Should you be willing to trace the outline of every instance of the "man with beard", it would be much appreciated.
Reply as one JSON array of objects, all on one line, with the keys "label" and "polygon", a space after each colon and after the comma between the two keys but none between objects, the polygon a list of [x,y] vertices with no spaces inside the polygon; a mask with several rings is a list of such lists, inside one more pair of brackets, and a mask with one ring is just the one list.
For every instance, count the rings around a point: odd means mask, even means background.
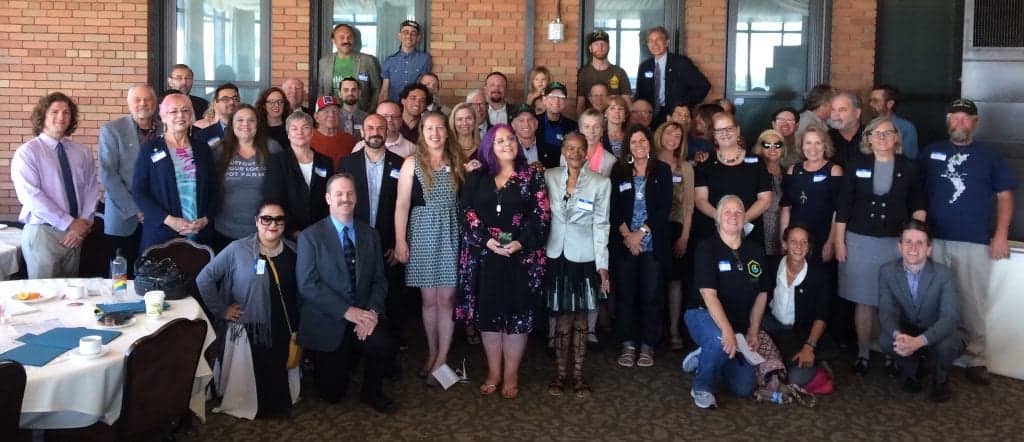
[{"label": "man with beard", "polygon": [[952,268],[957,280],[962,316],[961,321],[967,332],[967,346],[961,361],[967,368],[967,379],[976,384],[986,385],[990,383],[985,352],[985,313],[987,309],[988,284],[993,261],[1009,258],[1008,231],[1013,215],[1014,199],[1012,192],[1018,185],[1018,180],[1006,161],[990,144],[974,140],[973,135],[979,119],[977,106],[970,100],[959,99],[952,102],[948,108],[946,123],[949,139],[927,146],[918,158],[928,200],[927,214],[934,231],[933,259]]},{"label": "man with beard", "polygon": [[[224,135],[224,131],[230,121],[233,114],[240,104],[240,98],[237,86],[231,83],[224,83],[216,88],[214,95],[214,109],[216,122],[207,127],[197,130],[193,128],[193,137],[203,141],[212,147],[219,142]],[[200,118],[200,114],[195,117]]]},{"label": "man with beard", "polygon": [[546,168],[558,167],[561,154],[562,143],[566,135],[577,130],[577,123],[562,115],[567,95],[567,89],[562,83],[552,82],[545,89],[544,101],[545,112],[538,117],[538,127],[536,135],[539,151],[539,157]]},{"label": "man with beard", "polygon": [[638,65],[636,98],[643,98],[652,105],[654,113],[653,126],[649,124],[648,127],[656,127],[665,120],[667,114],[680,102],[690,106],[695,106],[703,101],[710,89],[710,83],[704,75],[688,57],[680,54],[669,53],[669,33],[663,26],[656,26],[647,31],[646,43],[652,57]]},{"label": "man with beard", "polygon": [[368,112],[372,109],[377,100],[378,94],[381,88],[380,66],[377,59],[371,55],[356,51],[357,34],[355,28],[348,24],[343,23],[335,26],[332,33],[332,40],[338,52],[320,58],[319,65],[318,95],[338,97],[341,80],[347,77],[355,77],[360,84],[360,91],[359,108]]},{"label": "man with beard", "polygon": [[[128,90],[127,102],[129,114],[104,124],[100,129],[99,142],[100,169],[99,177],[104,189],[104,232],[107,238],[107,253],[113,257],[119,248],[128,263],[134,263],[139,251],[141,236],[140,222],[143,218],[142,210],[135,203],[132,196],[132,182],[135,164],[141,146],[157,138],[162,125],[156,115],[157,106],[155,91],[149,85],[135,85]],[[129,265],[129,276],[133,275],[133,269]]]},{"label": "man with beard", "polygon": [[[409,157],[415,153],[416,145],[402,136],[400,129],[402,118],[402,107],[397,103],[387,100],[377,105],[376,115],[380,116],[385,122],[385,134],[384,145],[387,150],[403,158]],[[357,152],[365,148],[366,140],[358,142],[352,152]],[[368,130],[366,121],[364,119],[364,133]]]},{"label": "man with beard", "polygon": [[[397,195],[397,181],[404,158],[385,149],[387,126],[386,120],[381,115],[369,114],[364,121],[364,130],[365,138],[362,143],[365,148],[341,160],[337,172],[351,174],[354,178],[357,197],[355,218],[372,226],[380,236],[386,275],[389,289],[388,293],[400,294],[403,290],[403,267],[395,258],[393,254],[395,242],[394,218]],[[387,314],[391,327],[390,331],[397,342],[404,341],[401,334],[407,321],[408,314],[404,297],[396,295],[387,297]]]},{"label": "man with beard", "polygon": [[209,106],[209,102],[205,99],[197,96],[191,95],[191,91],[194,81],[194,76],[193,72],[189,66],[185,64],[176,64],[172,69],[167,79],[168,85],[170,89],[179,91],[183,94],[188,96],[192,104],[197,119],[202,118]]},{"label": "man with beard", "polygon": [[421,84],[414,83],[406,86],[401,93],[400,96],[402,107],[402,121],[399,128],[403,136],[410,141],[414,143],[418,142],[419,136],[419,132],[420,117],[426,109],[427,103],[431,102],[431,95],[428,89]]},{"label": "man with beard", "polygon": [[400,92],[408,85],[416,82],[422,74],[429,72],[432,68],[432,61],[429,53],[417,50],[417,46],[421,38],[420,24],[412,20],[405,20],[400,25],[398,36],[400,43],[400,48],[397,52],[386,58],[382,66],[382,75],[383,81],[378,101],[391,100],[398,100]]},{"label": "man with beard", "polygon": [[312,111],[309,109],[307,100],[308,93],[302,80],[296,77],[289,77],[283,82],[281,87],[293,111],[300,110],[307,114],[311,115]]},{"label": "man with beard", "polygon": [[315,117],[317,126],[313,134],[311,145],[315,151],[329,157],[332,165],[338,164],[339,160],[352,152],[355,142],[353,137],[340,129],[340,108],[333,96],[322,96],[317,101],[317,111]]},{"label": "man with beard", "polygon": [[917,158],[918,150],[918,138],[915,125],[907,119],[901,117],[894,112],[894,108],[900,97],[899,90],[893,86],[882,84],[874,87],[871,92],[868,101],[869,106],[877,116],[891,119],[894,125],[899,132],[901,137],[902,153],[906,156],[912,159]]},{"label": "man with beard", "polygon": [[835,163],[845,168],[850,160],[861,154],[860,149],[863,136],[863,130],[860,119],[862,112],[862,102],[859,96],[846,92],[840,92],[831,99],[831,113],[828,122],[830,136],[833,142],[834,152],[832,159]]},{"label": "man with beard", "polygon": [[591,58],[590,63],[578,70],[578,84],[576,108],[577,114],[581,114],[587,108],[591,107],[598,108],[592,100],[588,100],[589,94],[593,93],[594,84],[603,83],[606,87],[606,96],[623,96],[629,102],[632,92],[628,76],[622,68],[609,62],[607,58],[609,51],[609,36],[603,29],[596,29],[587,36],[587,48]]},{"label": "man with beard", "polygon": [[362,140],[363,121],[368,114],[358,107],[360,93],[361,93],[359,82],[355,78],[349,77],[345,77],[339,86],[339,91],[341,102],[340,114],[341,122],[341,129],[352,136],[357,141]]},{"label": "man with beard", "polygon": [[513,104],[506,102],[507,77],[501,72],[496,71],[489,73],[485,79],[485,86],[486,98],[488,103],[487,116],[488,127],[498,124],[508,124],[511,116],[515,109]]},{"label": "man with beard", "polygon": [[421,75],[418,82],[426,87],[430,93],[432,97],[431,103],[426,107],[428,111],[443,113],[446,117],[451,113],[451,108],[443,104],[439,95],[440,89],[440,81],[436,74],[428,72]]}]

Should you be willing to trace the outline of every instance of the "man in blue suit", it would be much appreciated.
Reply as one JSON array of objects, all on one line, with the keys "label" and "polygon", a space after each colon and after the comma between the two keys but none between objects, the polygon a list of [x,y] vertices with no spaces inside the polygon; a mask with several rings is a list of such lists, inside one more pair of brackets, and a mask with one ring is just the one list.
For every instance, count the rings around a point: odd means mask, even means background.
[{"label": "man in blue suit", "polygon": [[710,82],[689,57],[669,52],[669,37],[667,29],[659,25],[647,30],[647,46],[653,57],[642,62],[638,68],[636,94],[635,99],[643,99],[651,103],[654,108],[654,118],[650,128],[657,128],[676,107],[680,103],[693,107],[702,102],[710,90]]},{"label": "man in blue suit", "polygon": [[315,381],[320,397],[329,403],[338,403],[347,391],[348,370],[358,349],[366,359],[360,399],[380,413],[392,414],[397,411],[397,404],[382,393],[383,374],[393,359],[394,345],[384,317],[388,289],[380,237],[370,225],[355,218],[356,182],[352,174],[334,174],[328,181],[326,198],[330,215],[301,232],[298,239],[297,279],[300,296],[301,321],[297,338],[299,343],[307,349],[316,367]]}]

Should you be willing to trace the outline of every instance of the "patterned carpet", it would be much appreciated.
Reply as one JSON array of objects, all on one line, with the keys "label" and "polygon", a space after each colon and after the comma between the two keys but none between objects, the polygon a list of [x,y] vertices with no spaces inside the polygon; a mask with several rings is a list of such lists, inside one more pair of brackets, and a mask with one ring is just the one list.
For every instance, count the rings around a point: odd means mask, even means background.
[{"label": "patterned carpet", "polygon": [[[926,393],[911,396],[900,390],[900,383],[882,373],[880,357],[873,372],[863,378],[853,374],[846,359],[836,362],[837,392],[830,397],[820,397],[816,408],[758,403],[720,394],[718,410],[697,410],[688,395],[690,377],[677,370],[683,354],[664,351],[657,354],[654,368],[624,368],[616,365],[613,349],[591,353],[587,370],[595,394],[587,399],[548,396],[545,389],[554,371],[553,357],[548,356],[542,339],[533,339],[523,364],[518,400],[503,400],[499,394],[483,398],[476,390],[486,371],[482,348],[458,339],[450,357],[453,364],[466,356],[472,383],[455,385],[448,392],[426,386],[412,374],[422,361],[417,345],[401,355],[406,374],[399,382],[386,381],[386,390],[402,407],[395,416],[384,416],[359,403],[352,393],[339,405],[330,406],[316,398],[310,379],[305,379],[303,397],[288,418],[248,421],[213,413],[205,424],[194,425],[180,439],[192,441],[232,441],[405,440],[670,440],[715,438],[733,440],[1020,440],[1024,431],[1024,382],[995,375],[991,387],[971,386],[958,369],[950,379],[954,399],[941,405],[926,401]],[[354,383],[348,391],[359,391]]]}]

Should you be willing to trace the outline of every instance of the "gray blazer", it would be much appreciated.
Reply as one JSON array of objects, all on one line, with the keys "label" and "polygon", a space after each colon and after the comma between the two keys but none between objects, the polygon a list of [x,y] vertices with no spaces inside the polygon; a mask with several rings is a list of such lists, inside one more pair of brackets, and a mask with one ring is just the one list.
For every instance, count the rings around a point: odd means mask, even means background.
[{"label": "gray blazer", "polygon": [[575,191],[569,199],[565,200],[568,171],[566,167],[551,168],[545,171],[545,176],[552,219],[546,248],[548,257],[557,258],[564,254],[569,261],[579,263],[594,261],[598,269],[608,269],[608,259],[609,219],[611,184],[610,179],[593,172],[583,166]]},{"label": "gray blazer", "polygon": [[879,306],[880,332],[879,338],[884,350],[891,349],[894,331],[904,332],[911,327],[923,332],[930,345],[936,344],[951,337],[956,338],[959,333],[960,310],[959,297],[953,275],[948,267],[934,262],[929,259],[921,271],[916,302],[912,298],[901,258],[883,265],[880,269],[879,280],[880,301]]},{"label": "gray blazer", "polygon": [[[360,52],[353,55],[354,59],[354,70],[361,89],[361,95],[359,101],[359,108],[366,112],[371,113],[375,110],[376,102],[382,83],[379,61],[374,56]],[[336,86],[333,82],[335,54],[332,53],[320,58],[318,65],[318,85],[317,92],[318,96],[334,96],[333,91]]]},{"label": "gray blazer", "polygon": [[352,306],[384,313],[387,287],[383,257],[379,236],[376,231],[365,222],[354,220],[356,244],[356,287],[351,287],[349,272],[343,260],[344,253],[339,236],[329,216],[306,228],[299,234],[296,270],[299,294],[300,323],[297,339],[301,345],[315,351],[335,351],[342,342],[348,324],[343,314]]},{"label": "gray blazer", "polygon": [[[109,235],[128,236],[134,233],[139,223],[135,215],[141,211],[134,202],[131,191],[135,163],[139,155],[140,143],[136,127],[130,114],[104,124],[100,129],[99,142],[99,150],[100,164],[99,177],[104,189],[105,206],[104,213],[104,233]],[[157,134],[161,131],[160,122],[155,120]]]}]

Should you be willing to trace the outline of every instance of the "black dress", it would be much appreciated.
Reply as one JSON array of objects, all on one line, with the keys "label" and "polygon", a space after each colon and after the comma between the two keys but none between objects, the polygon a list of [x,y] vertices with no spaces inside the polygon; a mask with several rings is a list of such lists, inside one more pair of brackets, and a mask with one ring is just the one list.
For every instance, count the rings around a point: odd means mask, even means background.
[{"label": "black dress", "polygon": [[[286,306],[292,329],[297,330],[298,325],[297,321],[298,317],[296,301],[296,254],[286,247],[278,256],[271,258],[261,255],[261,259],[271,259],[282,284],[278,285],[269,268],[269,262],[267,272],[270,277],[270,297],[269,301],[272,336],[272,344],[268,347],[250,340],[258,402],[258,410],[257,417],[279,414],[289,409],[292,403],[289,387],[288,373],[286,368],[291,334],[284,314]],[[254,335],[250,329],[250,336]]]},{"label": "black dress", "polygon": [[[695,187],[708,187],[709,203],[715,207],[724,195],[735,195],[743,201],[746,211],[756,202],[759,193],[772,191],[771,177],[762,161],[756,156],[748,154],[740,164],[729,166],[719,160],[716,155],[712,155],[708,160],[698,166],[695,171]],[[694,211],[691,243],[698,243],[705,239],[717,235],[714,219],[705,215],[699,211]],[[753,230],[745,237],[744,241],[752,241],[763,249],[764,235],[762,216],[751,222],[754,226]]]},{"label": "black dress", "polygon": [[827,161],[824,166],[814,171],[805,170],[802,162],[794,164],[792,174],[786,175],[783,181],[783,195],[779,205],[783,207],[790,207],[789,225],[800,224],[806,226],[809,230],[811,243],[815,246],[811,249],[820,260],[820,250],[829,237],[833,216],[835,212],[841,177],[831,175],[832,168],[835,163]]}]

